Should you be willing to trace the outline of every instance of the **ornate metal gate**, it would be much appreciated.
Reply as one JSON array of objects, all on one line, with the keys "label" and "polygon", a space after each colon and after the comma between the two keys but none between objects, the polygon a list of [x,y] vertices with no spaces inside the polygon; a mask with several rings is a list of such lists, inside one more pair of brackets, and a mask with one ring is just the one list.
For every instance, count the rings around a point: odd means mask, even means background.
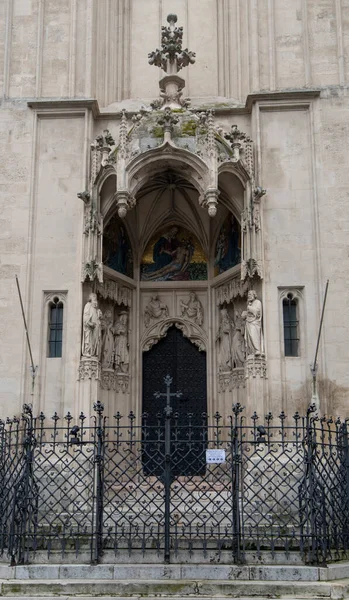
[{"label": "ornate metal gate", "polygon": [[[61,421],[56,414],[49,423],[42,413],[35,419],[29,406],[25,406],[21,420],[9,420],[0,427],[0,470],[2,485],[0,489],[0,544],[2,552],[11,555],[12,563],[32,560],[37,553],[45,552],[50,556],[72,552],[83,561],[98,561],[104,552],[112,552],[117,562],[125,554],[143,554],[145,561],[154,553],[165,560],[217,560],[225,558],[236,563],[247,561],[250,550],[260,558],[265,550],[272,553],[283,552],[286,559],[294,551],[300,553],[305,562],[318,564],[345,557],[349,548],[349,458],[347,421],[317,418],[312,406],[304,418],[297,414],[290,420],[283,413],[276,419],[270,413],[262,419],[256,415],[246,422],[240,405],[234,406],[232,414],[225,420],[218,413],[211,419],[203,413],[201,422],[193,422],[189,413],[185,423],[165,408],[165,416],[150,424],[131,413],[127,419],[118,414],[109,423],[104,416],[102,403],[96,402],[94,422],[89,424],[83,414],[76,422],[69,413]],[[218,464],[205,464],[206,449],[224,449],[225,460]],[[147,466],[148,459],[154,471],[149,474]],[[193,464],[200,468],[196,474]]]}]

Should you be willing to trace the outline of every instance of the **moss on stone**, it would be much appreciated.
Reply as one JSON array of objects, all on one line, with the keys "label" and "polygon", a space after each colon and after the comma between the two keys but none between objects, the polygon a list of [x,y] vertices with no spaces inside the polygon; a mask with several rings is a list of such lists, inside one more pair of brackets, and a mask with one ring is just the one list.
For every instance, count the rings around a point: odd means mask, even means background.
[{"label": "moss on stone", "polygon": [[195,120],[189,120],[184,122],[183,122],[181,126],[181,131],[182,135],[187,136],[191,136],[191,137],[196,135],[197,123]]},{"label": "moss on stone", "polygon": [[152,135],[156,138],[161,138],[164,136],[164,132],[163,127],[162,127],[159,125],[155,126],[154,127],[152,130]]}]

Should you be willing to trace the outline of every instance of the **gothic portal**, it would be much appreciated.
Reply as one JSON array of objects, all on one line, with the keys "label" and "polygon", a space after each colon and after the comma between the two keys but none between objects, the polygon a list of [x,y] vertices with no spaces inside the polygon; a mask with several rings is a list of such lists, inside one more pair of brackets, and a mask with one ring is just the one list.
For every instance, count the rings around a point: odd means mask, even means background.
[{"label": "gothic portal", "polygon": [[[155,412],[153,395],[167,373],[173,377],[175,386],[182,387],[190,411],[229,414],[232,402],[247,403],[251,410],[264,408],[267,367],[264,347],[262,297],[263,264],[260,207],[264,191],[257,180],[253,143],[248,132],[242,131],[234,124],[224,133],[216,123],[213,109],[193,111],[182,97],[183,80],[177,72],[195,61],[194,54],[187,50],[180,52],[181,36],[175,16],[169,15],[167,28],[163,29],[163,56],[158,49],[150,55],[149,63],[162,68],[165,74],[160,81],[160,99],[131,116],[122,110],[117,142],[106,128],[91,145],[91,168],[89,189],[80,195],[85,202],[84,254],[85,258],[83,277],[85,300],[82,353],[79,371],[81,409],[86,410],[93,389],[106,405],[110,414],[124,410]],[[178,47],[168,46],[168,37],[178,38]]]}]

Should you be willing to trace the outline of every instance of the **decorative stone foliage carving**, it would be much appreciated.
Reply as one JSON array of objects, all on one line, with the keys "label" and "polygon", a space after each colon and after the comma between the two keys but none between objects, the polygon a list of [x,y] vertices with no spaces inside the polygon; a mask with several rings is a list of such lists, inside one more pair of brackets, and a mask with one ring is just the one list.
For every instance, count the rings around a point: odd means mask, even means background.
[{"label": "decorative stone foliage carving", "polygon": [[162,26],[161,43],[161,50],[157,49],[148,55],[149,60],[149,64],[162,68],[166,72],[170,71],[175,62],[175,67],[178,71],[187,66],[195,62],[195,53],[190,51],[187,49],[182,49],[183,31],[183,27],[176,27],[177,15],[173,14],[169,14],[167,18],[168,26]]},{"label": "decorative stone foliage carving", "polygon": [[174,325],[176,327],[183,333],[184,337],[186,337],[201,350],[205,351],[207,347],[207,337],[204,331],[194,322],[183,319],[179,317],[167,318],[161,322],[155,323],[145,332],[141,341],[142,350],[147,351],[151,349],[153,345],[159,342],[159,340],[165,337],[169,328]]},{"label": "decorative stone foliage carving", "polygon": [[181,314],[183,318],[187,318],[191,320],[194,320],[197,325],[201,326],[203,323],[203,319],[204,317],[202,304],[198,298],[195,292],[190,292],[189,299],[186,303],[181,299],[180,304]]},{"label": "decorative stone foliage carving", "polygon": [[97,357],[92,357],[90,358],[86,357],[82,357],[80,361],[78,373],[78,380],[84,380],[88,379],[93,380],[100,380],[101,374],[101,367],[100,362]]},{"label": "decorative stone foliage carving", "polygon": [[250,283],[241,281],[238,276],[228,282],[223,284],[216,288],[216,300],[218,306],[225,304],[229,304],[233,300],[238,297],[242,298],[245,297],[249,289]]},{"label": "decorative stone foliage carving", "polygon": [[160,301],[158,294],[154,294],[151,298],[150,302],[148,304],[145,308],[144,313],[144,319],[145,327],[149,327],[150,323],[154,320],[158,321],[167,318],[169,315],[169,311],[167,305],[166,305]]},{"label": "decorative stone foliage carving", "polygon": [[242,261],[241,266],[241,277],[244,281],[247,278],[252,279],[256,276],[260,278],[263,278],[262,261],[251,258],[250,259]]},{"label": "decorative stone foliage carving", "polygon": [[132,295],[132,291],[131,289],[121,285],[115,281],[106,279],[103,283],[98,283],[96,289],[97,295],[106,300],[111,300],[115,303],[119,305],[123,305],[127,307],[131,307]]}]

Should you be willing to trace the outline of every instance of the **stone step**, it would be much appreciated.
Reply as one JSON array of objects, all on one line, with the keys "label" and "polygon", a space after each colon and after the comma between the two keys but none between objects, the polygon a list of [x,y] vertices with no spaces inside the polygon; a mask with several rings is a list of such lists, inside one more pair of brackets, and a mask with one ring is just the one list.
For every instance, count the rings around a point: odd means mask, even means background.
[{"label": "stone step", "polygon": [[294,565],[239,565],[217,564],[172,564],[168,565],[160,564],[100,564],[96,565],[76,564],[39,564],[10,566],[0,563],[0,580],[4,581],[49,580],[79,580],[84,579],[99,580],[166,581],[204,580],[209,581],[275,581],[323,582],[349,578],[349,562],[342,561],[325,567]]},{"label": "stone step", "polygon": [[161,596],[172,597],[177,600],[181,598],[186,599],[191,596],[207,598],[265,598],[320,599],[343,600],[349,598],[349,579],[338,582],[260,581],[190,580],[169,580],[165,581],[153,580],[109,580],[101,579],[97,580],[87,579],[74,580],[70,579],[60,580],[9,580],[0,582],[0,597],[48,597],[56,596],[60,597],[81,596],[99,597],[108,596],[120,598]]}]

